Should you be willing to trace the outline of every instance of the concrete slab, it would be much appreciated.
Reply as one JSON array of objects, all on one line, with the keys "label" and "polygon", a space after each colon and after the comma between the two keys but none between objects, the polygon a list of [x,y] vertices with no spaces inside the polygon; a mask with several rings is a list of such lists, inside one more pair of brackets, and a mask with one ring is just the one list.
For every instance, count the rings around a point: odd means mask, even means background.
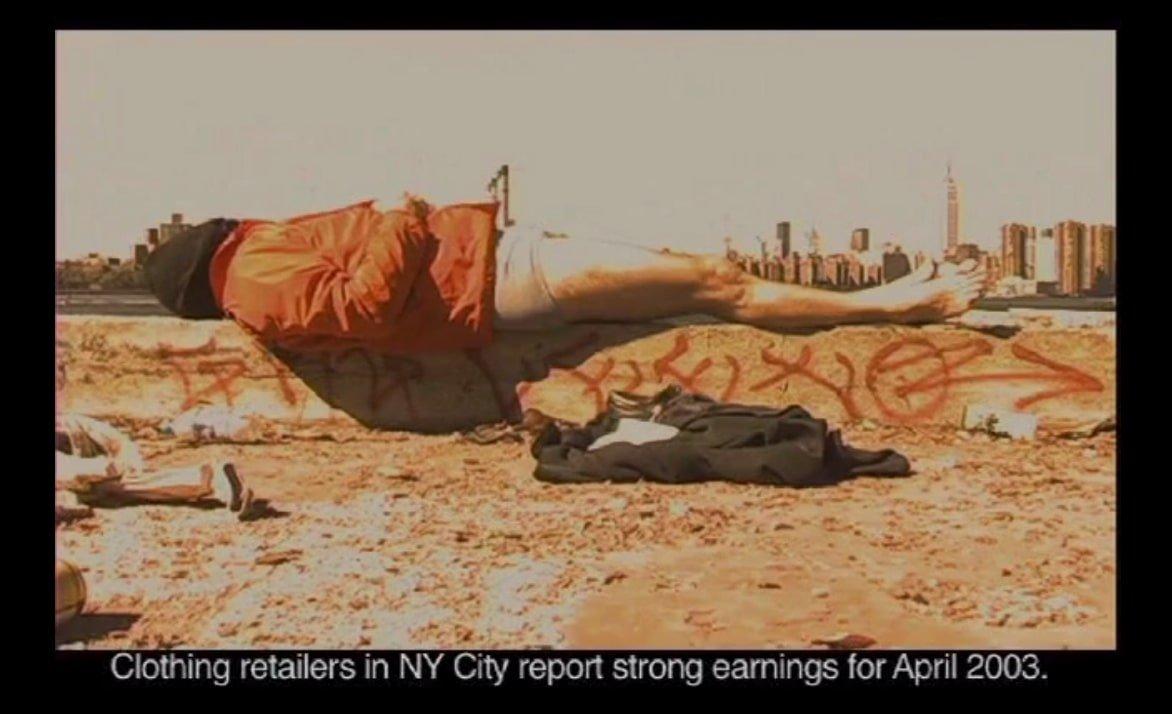
[{"label": "concrete slab", "polygon": [[976,403],[1037,414],[1043,424],[1080,422],[1115,414],[1116,345],[1113,314],[1096,313],[1094,319],[1071,320],[1066,314],[1015,314],[968,313],[965,325],[848,327],[808,334],[781,334],[739,325],[712,324],[584,325],[549,333],[503,335],[492,347],[479,351],[395,357],[355,350],[334,356],[275,353],[261,347],[230,321],[199,322],[159,317],[58,316],[57,323],[57,373],[59,408],[106,416],[163,420],[199,403],[226,404],[273,419],[290,421],[353,420],[374,427],[438,433],[516,417],[529,406],[569,420],[584,421],[600,410],[610,389],[649,393],[673,382],[724,400],[780,406],[798,403],[833,421],[872,421],[897,424],[959,423],[965,404]]}]

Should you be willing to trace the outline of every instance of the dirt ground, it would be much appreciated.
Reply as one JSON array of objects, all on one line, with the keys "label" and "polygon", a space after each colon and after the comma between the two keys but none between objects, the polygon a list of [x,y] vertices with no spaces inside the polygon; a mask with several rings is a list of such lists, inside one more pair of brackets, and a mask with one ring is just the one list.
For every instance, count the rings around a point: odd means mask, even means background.
[{"label": "dirt ground", "polygon": [[843,428],[852,446],[897,448],[909,456],[917,473],[905,479],[862,478],[831,488],[802,490],[717,483],[697,485],[546,485],[532,478],[533,460],[523,444],[476,445],[452,436],[422,436],[327,424],[285,432],[264,443],[190,445],[126,423],[153,466],[180,466],[206,459],[229,459],[278,512],[271,517],[241,523],[225,510],[160,505],[99,509],[90,518],[57,527],[58,555],[82,567],[90,592],[86,613],[58,631],[60,647],[309,647],[798,648],[846,633],[867,635],[880,647],[1002,648],[1113,648],[1115,644],[1115,438],[1112,433],[1072,441],[1044,435],[1034,442],[1012,442],[946,428],[890,427],[863,423]]}]

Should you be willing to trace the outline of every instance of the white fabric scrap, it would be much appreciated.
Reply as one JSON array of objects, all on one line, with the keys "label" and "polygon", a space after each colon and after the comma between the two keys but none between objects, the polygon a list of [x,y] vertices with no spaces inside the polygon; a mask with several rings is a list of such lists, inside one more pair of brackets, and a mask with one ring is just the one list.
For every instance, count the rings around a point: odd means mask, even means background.
[{"label": "white fabric scrap", "polygon": [[598,438],[586,449],[590,451],[615,443],[627,443],[638,445],[671,439],[680,432],[678,428],[672,426],[643,420],[625,418],[620,418],[614,430]]}]

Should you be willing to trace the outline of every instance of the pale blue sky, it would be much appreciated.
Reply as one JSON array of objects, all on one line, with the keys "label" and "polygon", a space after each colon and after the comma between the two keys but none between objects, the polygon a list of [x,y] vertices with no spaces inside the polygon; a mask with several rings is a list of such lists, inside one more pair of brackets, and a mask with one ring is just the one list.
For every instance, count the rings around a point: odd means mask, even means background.
[{"label": "pale blue sky", "polygon": [[502,162],[512,165],[516,218],[556,228],[696,251],[720,251],[726,232],[751,249],[754,235],[772,236],[776,220],[792,220],[797,237],[816,224],[830,251],[846,249],[852,227],[869,226],[875,245],[895,237],[910,250],[937,250],[944,242],[945,162],[950,158],[963,190],[962,238],[996,246],[1000,224],[1010,220],[1049,225],[1063,219],[1115,222],[1115,36],[1109,32],[671,32],[436,33],[70,32],[57,35],[57,250],[63,258],[94,251],[127,256],[146,228],[179,210],[194,221],[215,216],[279,218],[376,197],[389,207],[407,189],[441,202],[483,198],[485,183]]}]

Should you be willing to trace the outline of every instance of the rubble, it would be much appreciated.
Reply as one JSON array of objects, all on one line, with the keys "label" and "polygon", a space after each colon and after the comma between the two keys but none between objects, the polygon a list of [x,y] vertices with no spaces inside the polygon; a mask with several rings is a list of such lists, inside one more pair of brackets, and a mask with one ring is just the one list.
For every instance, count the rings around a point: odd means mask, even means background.
[{"label": "rubble", "polygon": [[828,638],[819,638],[811,640],[811,645],[822,645],[834,650],[850,650],[865,649],[876,644],[876,640],[869,636],[858,634],[841,634]]},{"label": "rubble", "polygon": [[[859,430],[845,423],[845,436],[862,449],[893,445],[906,452],[917,472],[906,480],[856,479],[832,488],[800,490],[715,482],[678,487],[643,483],[552,486],[532,479],[533,462],[524,445],[503,441],[489,445],[454,442],[446,435],[411,435],[324,424],[301,427],[303,439],[257,444],[201,443],[175,450],[173,439],[142,444],[149,466],[161,468],[206,459],[228,459],[286,515],[241,523],[216,519],[213,511],[162,506],[96,509],[91,517],[57,526],[57,551],[86,569],[92,611],[136,616],[125,629],[62,646],[302,647],[519,647],[537,642],[557,647],[762,647],[773,641],[805,646],[824,632],[862,633],[891,647],[1114,646],[1114,433],[1099,433],[1092,441],[964,439],[955,427],[909,426]],[[413,479],[377,476],[386,467],[417,476]]]},{"label": "rubble", "polygon": [[962,418],[962,427],[969,431],[986,433],[991,435],[1008,437],[1012,439],[1031,440],[1035,438],[1038,427],[1038,419],[1036,415],[1007,410],[987,405],[966,405]]}]

